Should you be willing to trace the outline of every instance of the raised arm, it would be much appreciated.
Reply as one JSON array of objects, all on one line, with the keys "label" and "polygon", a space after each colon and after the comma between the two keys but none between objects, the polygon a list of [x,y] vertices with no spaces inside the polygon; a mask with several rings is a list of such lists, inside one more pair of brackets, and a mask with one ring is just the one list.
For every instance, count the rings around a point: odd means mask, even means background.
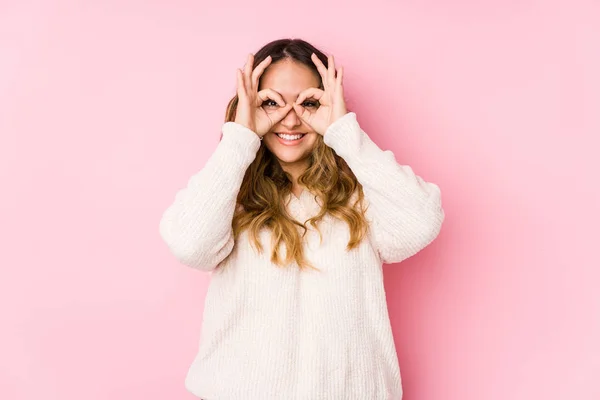
[{"label": "raised arm", "polygon": [[[362,185],[368,207],[366,213],[370,228],[369,233],[382,263],[392,263],[399,262],[415,254],[433,241],[439,233],[444,217],[439,186],[426,182],[412,171],[411,167],[397,164],[393,152],[381,150],[360,127],[353,112],[347,112],[345,101],[343,83],[343,66],[336,70],[333,54],[327,57],[327,66],[314,52],[311,57],[321,77],[324,89],[313,87],[309,88],[300,93],[294,107],[298,115],[317,132],[323,135],[324,142],[344,159]],[[300,105],[309,96],[319,101],[319,108],[315,111],[306,109]]]},{"label": "raised arm", "polygon": [[440,189],[436,184],[425,181],[414,173],[411,167],[398,164],[392,151],[382,151],[359,126],[355,113],[349,112],[330,125],[324,135],[324,142],[344,159],[363,187],[365,198],[369,206],[366,213],[367,218],[370,222],[370,234],[383,263],[397,263],[415,254],[432,242],[439,234],[444,217]]},{"label": "raised arm", "polygon": [[[249,54],[244,70],[236,69],[238,102],[235,115],[235,121],[224,123],[222,130],[223,136],[216,149],[202,169],[190,178],[186,187],[178,191],[173,202],[164,212],[160,222],[160,234],[176,258],[185,265],[208,271],[212,270],[231,253],[234,245],[232,222],[237,203],[237,197],[246,171],[255,158],[263,136],[292,109],[292,104],[286,105],[280,95],[269,88],[259,91],[259,78],[271,61],[270,55],[255,66],[254,54]],[[281,107],[274,112],[267,114],[261,105],[269,99],[278,103]]]},{"label": "raised arm", "polygon": [[258,135],[244,126],[233,122],[227,122],[222,127],[223,136],[216,149],[203,168],[189,179],[186,187],[181,189],[176,193],[174,201],[163,213],[159,226],[161,236],[171,251],[180,262],[191,267],[208,271],[213,269],[232,251],[234,243],[232,228],[232,222],[237,197],[245,172],[254,159],[260,145],[260,139]]}]

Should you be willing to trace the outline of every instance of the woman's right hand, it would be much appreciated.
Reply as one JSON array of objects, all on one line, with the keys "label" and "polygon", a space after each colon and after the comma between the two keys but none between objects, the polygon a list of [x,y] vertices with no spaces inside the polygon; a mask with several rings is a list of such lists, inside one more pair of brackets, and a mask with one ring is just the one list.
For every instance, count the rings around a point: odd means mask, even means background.
[{"label": "woman's right hand", "polygon": [[[282,97],[276,92],[269,88],[258,91],[258,82],[260,77],[272,60],[271,56],[266,57],[252,72],[252,67],[254,60],[253,54],[249,54],[244,70],[237,69],[237,88],[238,102],[235,119],[235,122],[245,126],[255,132],[261,139],[265,134],[271,130],[273,126],[286,116],[288,112],[292,109],[293,104],[286,104]],[[281,106],[274,111],[266,112],[263,107],[263,103],[268,100],[273,101]]]}]

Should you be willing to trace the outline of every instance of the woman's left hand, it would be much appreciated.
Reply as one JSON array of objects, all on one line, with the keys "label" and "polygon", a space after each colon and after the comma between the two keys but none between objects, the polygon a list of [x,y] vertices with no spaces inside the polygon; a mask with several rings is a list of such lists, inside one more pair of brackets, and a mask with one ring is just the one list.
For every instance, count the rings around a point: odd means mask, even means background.
[{"label": "woman's left hand", "polygon": [[[317,88],[309,88],[301,92],[293,107],[296,112],[303,121],[314,129],[319,134],[324,135],[328,127],[339,118],[348,113],[347,111],[344,98],[342,81],[343,79],[343,67],[340,67],[336,74],[334,60],[332,55],[328,56],[328,66],[327,68],[313,52],[311,58],[316,66],[322,79],[324,90]],[[316,111],[310,111],[300,105],[308,98],[312,98],[320,102],[320,104]]]}]

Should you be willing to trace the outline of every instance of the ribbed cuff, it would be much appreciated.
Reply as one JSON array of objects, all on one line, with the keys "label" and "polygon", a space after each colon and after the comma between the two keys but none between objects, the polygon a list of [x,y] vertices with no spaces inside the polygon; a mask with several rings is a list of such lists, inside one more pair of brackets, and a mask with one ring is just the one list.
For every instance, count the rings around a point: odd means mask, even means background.
[{"label": "ribbed cuff", "polygon": [[235,122],[230,122],[223,123],[222,130],[223,136],[222,141],[226,144],[245,156],[253,159],[256,155],[256,153],[260,147],[261,141],[258,135],[253,131],[245,126]]},{"label": "ribbed cuff", "polygon": [[361,131],[355,112],[349,112],[332,123],[327,129],[323,138],[325,144],[334,149],[339,156],[343,157],[347,155],[350,155],[359,150],[361,146]]}]

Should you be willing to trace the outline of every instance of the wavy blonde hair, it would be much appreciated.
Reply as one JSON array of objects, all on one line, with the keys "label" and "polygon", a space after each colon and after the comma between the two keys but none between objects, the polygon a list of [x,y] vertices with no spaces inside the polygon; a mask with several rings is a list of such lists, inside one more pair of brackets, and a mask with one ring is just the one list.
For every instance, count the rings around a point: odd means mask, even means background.
[{"label": "wavy blonde hair", "polygon": [[[292,260],[296,262],[301,270],[308,268],[319,270],[305,259],[303,254],[302,239],[309,228],[289,215],[285,206],[285,199],[291,193],[292,185],[291,176],[283,170],[275,156],[262,142],[255,158],[246,171],[237,198],[237,204],[232,223],[234,238],[238,238],[241,232],[247,228],[252,245],[260,252],[264,251],[259,239],[259,232],[266,227],[272,232],[271,239],[272,248],[271,261],[279,267],[287,266]],[[299,176],[298,183],[320,198],[322,207],[318,214],[305,222],[314,225],[323,241],[318,225],[327,213],[334,217],[346,222],[350,231],[350,238],[346,250],[356,248],[367,234],[368,226],[365,216],[364,194],[361,185],[344,160],[325,144],[321,135],[317,135],[317,141],[311,154],[307,170]],[[253,69],[269,55],[273,58],[271,64],[287,58],[305,65],[312,69],[318,78],[323,90],[322,80],[311,58],[311,53],[315,53],[324,64],[328,65],[327,56],[306,41],[299,39],[280,39],[267,44],[255,53]],[[226,122],[235,120],[238,100],[237,94],[228,103],[225,118]],[[282,261],[281,244],[285,244],[286,256]],[[352,198],[357,200],[350,205]],[[305,230],[301,235],[299,228]]]}]

